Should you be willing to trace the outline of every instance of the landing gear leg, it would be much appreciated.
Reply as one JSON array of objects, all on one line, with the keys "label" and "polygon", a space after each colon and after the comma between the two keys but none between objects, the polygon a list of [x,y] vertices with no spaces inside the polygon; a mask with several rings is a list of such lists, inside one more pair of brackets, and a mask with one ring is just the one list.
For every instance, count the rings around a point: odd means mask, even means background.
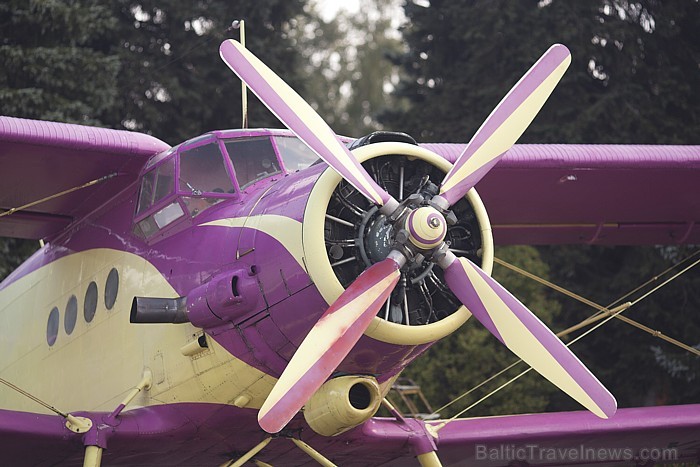
[{"label": "landing gear leg", "polygon": [[100,446],[90,445],[85,447],[85,451],[83,467],[100,467],[101,463],[103,450]]},{"label": "landing gear leg", "polygon": [[422,467],[443,467],[435,451],[431,451],[426,453],[418,455],[417,459]]}]

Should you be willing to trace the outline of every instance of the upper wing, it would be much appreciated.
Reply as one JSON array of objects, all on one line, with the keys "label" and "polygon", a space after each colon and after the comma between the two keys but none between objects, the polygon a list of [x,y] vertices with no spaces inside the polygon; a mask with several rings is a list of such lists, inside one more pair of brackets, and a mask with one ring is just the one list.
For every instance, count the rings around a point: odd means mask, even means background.
[{"label": "upper wing", "polygon": [[46,202],[8,216],[0,217],[0,236],[36,239],[49,237],[59,232],[74,220],[89,213],[135,181],[140,170],[149,157],[170,147],[165,143],[151,136],[139,133],[52,122],[31,120],[0,116],[0,212],[32,202],[113,173],[118,175],[98,184]]},{"label": "upper wing", "polygon": [[[476,187],[484,202],[492,223],[495,242],[499,244],[554,244],[559,243],[582,244],[696,244],[700,242],[700,146],[598,145],[528,144],[514,146]],[[436,143],[422,145],[453,162],[466,145]]]}]

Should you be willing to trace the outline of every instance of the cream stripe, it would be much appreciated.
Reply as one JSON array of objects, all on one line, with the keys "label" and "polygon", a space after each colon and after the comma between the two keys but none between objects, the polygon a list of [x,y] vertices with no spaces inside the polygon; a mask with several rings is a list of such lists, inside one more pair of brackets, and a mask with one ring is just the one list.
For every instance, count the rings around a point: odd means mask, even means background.
[{"label": "cream stripe", "polygon": [[230,218],[220,219],[202,224],[199,226],[217,226],[233,228],[250,228],[264,233],[271,236],[281,243],[286,250],[290,253],[301,267],[306,270],[303,258],[304,254],[302,240],[302,223],[285,216],[268,214],[246,217]]},{"label": "cream stripe", "polygon": [[456,185],[469,175],[490,162],[512,147],[527,128],[535,117],[567,69],[571,60],[570,54],[523,102],[494,132],[456,172],[451,174],[449,178],[441,188],[441,193],[445,192]]},{"label": "cream stripe", "polygon": [[[138,326],[129,323],[128,314],[133,296],[177,297],[178,293],[156,267],[133,253],[101,248],[74,253],[51,262],[19,279],[0,292],[0,330],[12,329],[0,338],[0,375],[64,411],[88,410],[109,411],[114,409],[142,376],[144,366],[153,370],[155,380],[151,390],[140,394],[131,407],[178,402],[202,402],[230,404],[242,393],[251,398],[246,406],[250,408],[260,408],[276,379],[236,358],[213,340],[209,339],[209,350],[193,358],[185,357],[177,350],[199,332],[191,324]],[[0,389],[0,406],[7,409],[36,412],[41,408],[30,400],[15,393]],[[104,306],[104,286],[112,266],[119,271],[119,287],[115,305],[109,312]],[[83,300],[90,281],[96,281],[98,288],[98,301],[96,314],[91,322],[86,322],[83,312]],[[63,322],[67,299],[75,294],[79,305],[77,323],[71,335],[66,334]],[[46,329],[49,312],[54,306],[58,307],[61,317],[58,338],[53,346],[49,347],[46,340]]]},{"label": "cream stripe", "polygon": [[558,387],[576,400],[599,417],[608,418],[601,409],[549,352],[524,326],[483,278],[478,273],[475,269],[464,260],[460,259],[469,278],[488,310],[489,315],[505,342],[506,346],[519,356],[526,355],[535,356],[536,360],[533,368]]},{"label": "cream stripe", "polygon": [[[318,362],[357,319],[389,287],[399,273],[398,271],[392,271],[392,273],[336,311],[321,318],[314,326],[295,353],[287,367],[265,402],[259,414],[259,419],[269,412],[299,379],[310,370],[312,366]],[[313,333],[313,339],[309,338]]]}]

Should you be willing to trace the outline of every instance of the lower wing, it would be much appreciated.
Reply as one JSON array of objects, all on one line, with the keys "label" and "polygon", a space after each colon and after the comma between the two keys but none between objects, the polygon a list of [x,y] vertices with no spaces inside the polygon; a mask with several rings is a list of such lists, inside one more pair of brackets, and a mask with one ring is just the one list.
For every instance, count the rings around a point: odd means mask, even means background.
[{"label": "lower wing", "polygon": [[[442,465],[495,466],[528,465],[631,465],[696,462],[700,453],[700,404],[621,409],[611,419],[603,420],[587,412],[568,412],[457,419],[445,425],[434,438],[430,433],[441,421],[425,422],[413,419],[374,418],[347,432],[334,437],[316,435],[304,424],[303,417],[297,416],[285,431],[265,445],[251,459],[273,465],[297,465],[314,463],[290,438],[300,439],[336,465],[417,465],[415,458],[435,451]],[[62,417],[0,410],[0,451],[5,465],[82,465],[84,446],[97,445],[105,448],[103,459],[105,465],[220,465],[240,458],[269,437],[257,427],[256,411],[224,405],[201,404],[167,404],[127,411],[110,423],[106,413],[77,413],[93,420],[89,432],[76,434],[68,430]]]}]

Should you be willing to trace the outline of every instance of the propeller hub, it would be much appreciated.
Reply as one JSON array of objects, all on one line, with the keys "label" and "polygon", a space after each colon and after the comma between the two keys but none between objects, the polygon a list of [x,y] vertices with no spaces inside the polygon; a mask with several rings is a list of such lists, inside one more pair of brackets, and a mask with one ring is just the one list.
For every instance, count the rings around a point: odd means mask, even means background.
[{"label": "propeller hub", "polygon": [[410,213],[405,222],[405,227],[409,234],[409,239],[413,245],[421,249],[431,249],[441,244],[445,237],[447,230],[447,224],[442,214],[433,207],[423,206]]}]

